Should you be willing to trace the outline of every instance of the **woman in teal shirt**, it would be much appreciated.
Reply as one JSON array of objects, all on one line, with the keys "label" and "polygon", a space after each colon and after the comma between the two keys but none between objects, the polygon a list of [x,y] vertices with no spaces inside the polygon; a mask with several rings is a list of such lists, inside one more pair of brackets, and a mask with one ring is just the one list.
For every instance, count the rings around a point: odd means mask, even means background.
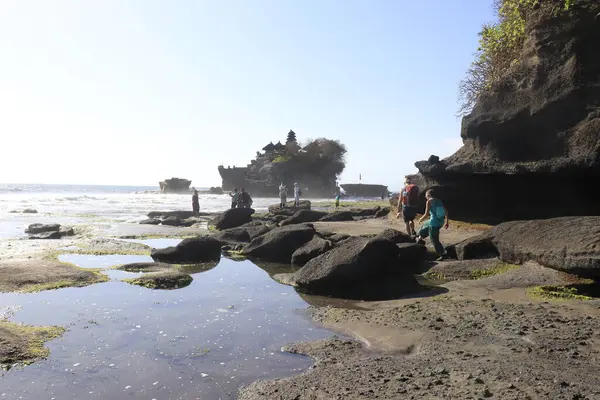
[{"label": "woman in teal shirt", "polygon": [[431,189],[426,192],[426,198],[427,200],[425,212],[419,220],[420,223],[423,223],[429,215],[429,220],[422,225],[416,238],[417,242],[424,243],[423,239],[429,236],[432,243],[438,256],[437,262],[443,260],[446,253],[444,246],[441,243],[439,237],[441,227],[444,226],[447,230],[449,226],[448,213],[441,200],[435,198],[433,190]]}]

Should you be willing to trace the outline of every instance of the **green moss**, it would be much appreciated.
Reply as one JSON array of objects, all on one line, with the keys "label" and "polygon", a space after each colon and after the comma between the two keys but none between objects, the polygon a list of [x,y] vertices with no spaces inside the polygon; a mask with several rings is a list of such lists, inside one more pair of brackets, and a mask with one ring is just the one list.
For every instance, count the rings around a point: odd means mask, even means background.
[{"label": "green moss", "polygon": [[230,250],[232,251],[228,251],[224,252],[224,256],[229,259],[236,261],[240,261],[248,259],[247,258],[243,253],[242,251],[234,250]]},{"label": "green moss", "polygon": [[476,269],[470,272],[470,278],[475,280],[489,277],[505,273],[511,270],[519,268],[521,266],[511,264],[503,263],[499,263],[498,265],[492,268],[482,269]]},{"label": "green moss", "polygon": [[[90,273],[94,275],[94,278],[84,281],[72,280],[66,279],[53,282],[44,283],[27,285],[22,287],[18,292],[27,293],[33,293],[46,290],[54,290],[69,287],[83,287],[98,283],[106,282],[110,280],[109,277],[97,271],[85,269],[85,271]],[[78,267],[74,267],[79,269],[84,270]]]},{"label": "green moss", "polygon": [[49,350],[44,346],[45,342],[61,336],[65,332],[65,328],[55,326],[43,327],[22,325],[4,321],[0,321],[0,343],[4,344],[0,352],[0,364],[4,369],[8,369],[14,364],[22,364],[27,365],[39,359],[46,358],[49,354]]},{"label": "green moss", "polygon": [[137,278],[124,279],[123,282],[144,287],[151,289],[176,289],[185,287],[191,284],[193,278],[188,275],[176,275],[156,273],[150,273]]},{"label": "green moss", "polygon": [[428,272],[424,274],[423,273],[423,277],[429,280],[434,281],[447,281],[447,279],[445,275],[439,272],[435,272],[431,271],[433,272]]},{"label": "green moss", "polygon": [[568,285],[564,286],[552,285],[537,286],[528,289],[527,292],[531,297],[544,299],[547,300],[591,300],[595,297],[587,295],[581,287],[589,285],[590,284],[582,284],[578,285]]}]

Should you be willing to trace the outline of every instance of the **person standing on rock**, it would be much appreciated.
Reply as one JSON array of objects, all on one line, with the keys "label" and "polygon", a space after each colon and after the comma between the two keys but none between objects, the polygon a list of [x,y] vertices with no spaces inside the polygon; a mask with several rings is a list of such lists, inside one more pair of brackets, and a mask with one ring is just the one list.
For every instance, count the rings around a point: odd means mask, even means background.
[{"label": "person standing on rock", "polygon": [[235,208],[239,205],[238,204],[239,193],[237,188],[234,188],[233,192],[229,193],[229,194],[231,198],[231,208]]},{"label": "person standing on rock", "polygon": [[298,182],[295,182],[294,185],[294,203],[295,207],[299,207],[300,205],[300,197],[301,193],[300,188]]},{"label": "person standing on rock", "polygon": [[242,188],[238,198],[238,208],[250,208],[253,202],[249,194],[244,190],[246,189]]},{"label": "person standing on rock", "polygon": [[429,236],[432,243],[438,256],[437,261],[442,261],[446,255],[445,247],[441,243],[439,238],[441,226],[444,226],[447,230],[449,226],[449,220],[447,211],[441,200],[437,199],[433,190],[431,189],[426,191],[426,207],[425,212],[419,220],[420,223],[423,223],[429,215],[429,220],[422,225],[416,238],[417,243],[424,244],[424,238]]},{"label": "person standing on rock", "polygon": [[279,187],[280,206],[282,209],[286,207],[287,201],[287,188],[284,184],[283,182],[282,182]]},{"label": "person standing on rock", "polygon": [[194,188],[193,187],[192,206],[192,207],[194,215],[198,216],[200,207],[199,204],[198,191]]},{"label": "person standing on rock", "polygon": [[412,183],[410,177],[405,177],[405,185],[400,194],[397,209],[398,207],[397,219],[402,215],[408,235],[412,236],[416,236],[414,221],[416,217],[418,208],[419,187]]}]

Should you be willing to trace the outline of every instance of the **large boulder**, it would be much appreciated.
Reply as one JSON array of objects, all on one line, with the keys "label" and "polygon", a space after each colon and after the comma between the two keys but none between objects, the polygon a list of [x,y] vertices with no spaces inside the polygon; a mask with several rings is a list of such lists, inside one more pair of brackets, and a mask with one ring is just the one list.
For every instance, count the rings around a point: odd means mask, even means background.
[{"label": "large boulder", "polygon": [[461,260],[497,256],[504,262],[521,264],[527,261],[534,261],[544,266],[589,278],[600,279],[600,217],[594,216],[586,217],[564,217],[544,220],[514,221],[503,223],[480,235],[466,240],[448,248],[450,254],[454,255]]},{"label": "large boulder", "polygon": [[375,206],[377,207],[369,208],[353,208],[348,211],[351,212],[354,217],[374,217],[377,213],[381,211],[381,207],[379,206]]},{"label": "large boulder", "polygon": [[227,210],[212,220],[211,224],[215,226],[216,229],[221,230],[237,227],[243,225],[252,221],[252,214],[254,214],[255,210],[250,208],[235,208]]},{"label": "large boulder", "polygon": [[375,238],[379,238],[389,240],[395,243],[414,243],[414,240],[407,234],[394,229],[388,228],[376,235]]},{"label": "large boulder", "polygon": [[299,210],[292,216],[284,220],[280,224],[281,226],[304,223],[312,222],[316,222],[328,214],[322,211],[306,210]]},{"label": "large boulder", "polygon": [[331,213],[330,213],[324,216],[320,219],[320,221],[325,222],[339,222],[354,221],[353,215],[354,215],[352,212],[348,211],[339,211]]},{"label": "large boulder", "polygon": [[46,232],[60,231],[61,225],[59,224],[44,224],[36,223],[34,224],[30,224],[26,230],[25,229],[25,233],[34,234]]},{"label": "large boulder", "polygon": [[310,210],[311,208],[311,202],[308,200],[301,200],[299,206],[295,206],[293,201],[288,202],[287,201],[286,206],[283,210],[279,204],[270,205],[268,208],[269,213],[277,214],[279,211],[288,210],[293,210],[294,212],[300,210]]},{"label": "large boulder", "polygon": [[261,223],[250,222],[241,226],[224,230],[216,233],[213,237],[221,242],[231,244],[248,243],[255,238],[264,234],[270,231],[270,228]]},{"label": "large boulder", "polygon": [[312,239],[315,234],[315,230],[313,226],[309,224],[301,224],[275,228],[269,232],[252,240],[243,250],[243,254],[249,257],[256,258],[266,261],[285,263],[290,263],[294,252]]},{"label": "large boulder", "polygon": [[302,266],[311,259],[312,259],[330,250],[333,246],[332,241],[324,239],[318,236],[314,236],[312,240],[308,242],[298,249],[292,254],[292,265],[297,266]]},{"label": "large boulder", "polygon": [[176,246],[162,249],[152,249],[151,256],[154,261],[168,263],[185,263],[189,264],[196,263],[219,260],[221,253],[221,242],[213,237],[206,236],[185,239]]},{"label": "large boulder", "polygon": [[422,192],[421,201],[423,206],[425,190],[434,186],[447,207],[452,218],[494,224],[512,220],[526,220],[567,216],[600,215],[600,206],[594,182],[600,181],[600,52],[597,47],[600,42],[600,3],[596,0],[577,0],[565,15],[557,16],[552,6],[555,2],[540,2],[535,12],[528,13],[523,48],[514,65],[496,85],[480,94],[470,114],[463,118],[461,136],[463,146],[453,155],[443,160],[435,157],[415,163],[420,173],[414,177]]},{"label": "large boulder", "polygon": [[407,269],[402,267],[399,257],[399,248],[389,240],[352,237],[339,244],[334,248],[317,257],[310,260],[298,271],[293,275],[292,282],[298,287],[311,293],[336,297],[359,299],[376,299],[395,298],[417,290],[419,286],[415,279]]}]

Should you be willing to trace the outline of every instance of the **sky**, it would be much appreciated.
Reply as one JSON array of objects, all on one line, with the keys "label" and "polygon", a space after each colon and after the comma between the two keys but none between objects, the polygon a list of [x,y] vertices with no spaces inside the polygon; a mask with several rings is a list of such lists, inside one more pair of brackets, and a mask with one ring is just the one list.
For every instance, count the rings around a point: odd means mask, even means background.
[{"label": "sky", "polygon": [[301,1],[283,0],[111,0],[91,1],[69,0],[0,0],[0,182],[141,185],[157,185],[157,181],[174,176],[191,179],[196,187],[221,185],[217,165],[246,165],[267,142],[285,141],[288,130],[294,129],[300,142],[319,137],[338,139],[348,147],[347,165],[340,182],[376,183],[399,187],[405,174],[417,172],[414,163],[435,154],[445,158],[460,147],[460,121],[457,117],[457,86],[472,61],[481,25],[492,20],[491,0],[305,0]]}]

